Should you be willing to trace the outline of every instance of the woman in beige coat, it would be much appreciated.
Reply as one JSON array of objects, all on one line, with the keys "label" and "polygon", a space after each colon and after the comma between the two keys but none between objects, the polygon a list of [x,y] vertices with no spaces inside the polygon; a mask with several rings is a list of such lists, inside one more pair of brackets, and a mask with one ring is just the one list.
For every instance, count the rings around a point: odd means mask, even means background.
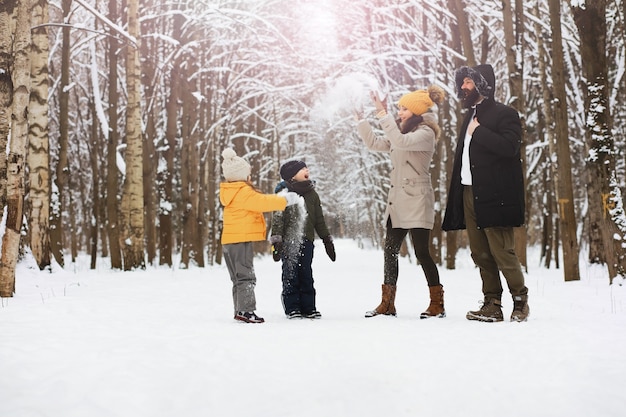
[{"label": "woman in beige coat", "polygon": [[398,273],[398,256],[401,245],[407,234],[410,234],[416,257],[424,271],[430,292],[430,305],[419,318],[445,317],[442,286],[439,279],[438,269],[429,252],[430,235],[434,222],[434,196],[429,169],[438,136],[440,132],[436,113],[430,111],[434,104],[441,104],[445,96],[444,92],[440,87],[432,85],[426,90],[419,90],[404,95],[398,102],[398,120],[386,112],[386,103],[380,100],[376,94],[372,94],[372,99],[375,104],[380,125],[384,132],[384,136],[377,136],[368,121],[360,117],[357,126],[358,134],[369,149],[374,151],[389,152],[393,168],[390,174],[390,186],[385,214],[386,233],[384,249],[384,282],[382,286],[382,302],[374,310],[366,312],[365,317],[372,317],[378,315],[397,315],[394,303]]}]

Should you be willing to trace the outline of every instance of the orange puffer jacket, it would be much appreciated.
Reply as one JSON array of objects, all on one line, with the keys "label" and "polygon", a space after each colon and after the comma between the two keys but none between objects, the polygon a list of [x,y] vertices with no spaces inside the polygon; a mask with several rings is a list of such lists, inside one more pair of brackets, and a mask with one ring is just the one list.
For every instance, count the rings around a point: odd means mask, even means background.
[{"label": "orange puffer jacket", "polygon": [[220,184],[220,201],[224,207],[223,220],[223,230],[221,240],[221,244],[261,241],[266,239],[266,223],[262,212],[283,211],[286,206],[286,198],[275,194],[263,194],[254,189],[249,183],[242,181],[224,182]]}]

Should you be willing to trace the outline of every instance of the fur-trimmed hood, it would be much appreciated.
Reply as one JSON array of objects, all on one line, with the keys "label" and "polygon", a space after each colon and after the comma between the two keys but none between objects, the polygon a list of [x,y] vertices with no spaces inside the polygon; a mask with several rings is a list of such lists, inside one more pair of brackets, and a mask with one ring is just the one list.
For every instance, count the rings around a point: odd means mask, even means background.
[{"label": "fur-trimmed hood", "polygon": [[464,94],[461,88],[464,79],[468,77],[473,80],[479,94],[488,99],[494,99],[495,81],[495,76],[492,65],[486,64],[473,67],[462,66],[456,72],[455,79],[457,94],[457,98],[463,98]]},{"label": "fur-trimmed hood", "polygon": [[422,116],[424,120],[423,123],[432,129],[435,133],[435,139],[438,140],[440,135],[441,131],[440,127],[438,123],[438,117],[436,113],[431,111],[428,112],[423,114]]}]

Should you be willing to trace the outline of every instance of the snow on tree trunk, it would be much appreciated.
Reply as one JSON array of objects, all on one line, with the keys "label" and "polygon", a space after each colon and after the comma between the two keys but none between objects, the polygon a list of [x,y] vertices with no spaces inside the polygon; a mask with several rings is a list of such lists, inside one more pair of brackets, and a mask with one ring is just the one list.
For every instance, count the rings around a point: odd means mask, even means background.
[{"label": "snow on tree trunk", "polygon": [[607,37],[606,0],[596,0],[587,4],[572,7],[575,22],[579,30],[581,42],[580,48],[587,87],[585,102],[586,121],[587,129],[585,133],[589,151],[587,159],[589,208],[588,212],[591,232],[600,236],[606,263],[608,267],[610,284],[616,276],[626,277],[626,222],[621,194],[615,170],[616,162],[616,151],[611,129],[612,123],[609,100],[606,43]]}]

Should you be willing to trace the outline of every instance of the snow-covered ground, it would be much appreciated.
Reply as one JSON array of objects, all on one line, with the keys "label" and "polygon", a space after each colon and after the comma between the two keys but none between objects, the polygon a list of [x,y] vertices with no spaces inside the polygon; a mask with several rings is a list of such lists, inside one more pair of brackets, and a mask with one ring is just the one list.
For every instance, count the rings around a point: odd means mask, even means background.
[{"label": "snow-covered ground", "polygon": [[[528,279],[531,313],[529,322],[487,324],[465,320],[466,310],[478,308],[481,299],[479,274],[466,253],[461,253],[456,271],[441,269],[448,318],[423,320],[418,317],[428,304],[426,283],[420,268],[408,259],[401,259],[397,298],[398,317],[363,318],[363,313],[379,304],[382,275],[382,250],[360,249],[351,241],[337,240],[337,263],[330,263],[319,240],[313,265],[321,320],[286,320],[280,305],[280,265],[267,256],[256,259],[258,314],[267,319],[265,324],[247,324],[233,321],[230,279],[225,266],[179,270],[151,267],[141,272],[111,272],[105,264],[91,272],[87,261],[49,274],[19,265],[16,295],[0,305],[0,416],[5,417],[167,417],[182,416],[267,417],[494,416],[554,417],[623,416],[626,409],[624,386],[626,379],[626,287],[609,284],[605,269],[582,265],[582,281],[564,283],[561,270],[543,269],[531,251]],[[503,300],[505,317],[509,317],[512,303],[507,293]]]}]

